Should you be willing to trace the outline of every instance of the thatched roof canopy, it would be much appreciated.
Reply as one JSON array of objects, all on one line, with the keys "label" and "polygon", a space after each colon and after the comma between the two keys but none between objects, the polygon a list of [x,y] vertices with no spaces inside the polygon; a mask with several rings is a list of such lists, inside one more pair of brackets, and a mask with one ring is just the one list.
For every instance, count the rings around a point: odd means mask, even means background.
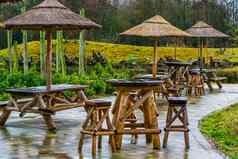
[{"label": "thatched roof canopy", "polygon": [[0,0],[0,3],[14,3],[22,0]]},{"label": "thatched roof canopy", "polygon": [[200,21],[198,22],[189,29],[185,31],[190,34],[194,37],[207,38],[227,38],[230,36],[228,35],[227,35],[217,30],[210,25],[209,25],[202,21]]},{"label": "thatched roof canopy", "polygon": [[4,23],[6,29],[15,29],[36,30],[42,30],[46,29],[57,30],[76,30],[85,29],[96,28],[101,27],[101,26],[90,20],[86,18],[84,18],[77,14],[73,12],[69,9],[56,0],[45,0],[40,4],[34,7],[30,10],[22,14],[12,18],[8,20]]},{"label": "thatched roof canopy", "polygon": [[190,36],[189,34],[179,29],[172,25],[162,17],[158,15],[155,16],[132,28],[120,34],[120,35],[124,36],[128,36],[147,37],[152,38],[165,37],[183,37]]}]

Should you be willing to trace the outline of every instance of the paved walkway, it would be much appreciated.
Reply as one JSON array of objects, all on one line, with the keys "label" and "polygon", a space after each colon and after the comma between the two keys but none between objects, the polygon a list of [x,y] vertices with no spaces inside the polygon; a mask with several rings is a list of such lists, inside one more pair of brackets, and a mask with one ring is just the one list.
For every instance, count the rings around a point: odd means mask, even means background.
[{"label": "paved walkway", "polygon": [[[32,114],[28,115],[23,119],[18,118],[17,114],[12,115],[11,119],[9,120],[5,129],[0,129],[0,159],[11,159],[15,158],[20,159],[36,158],[51,159],[60,159],[79,158],[78,156],[77,149],[81,124],[82,120],[85,119],[85,114],[82,109],[76,109],[67,111],[57,114],[55,118],[58,128],[57,134],[47,133],[45,126],[40,116]],[[140,136],[138,145],[131,145],[130,143],[129,136],[126,136],[123,141],[123,148],[121,152],[111,155],[106,139],[103,145],[103,150],[99,152],[97,158],[106,159],[112,158],[115,159],[191,159],[222,159],[226,157],[221,154],[213,147],[209,144],[199,131],[198,126],[200,119],[209,113],[235,103],[238,102],[238,85],[225,85],[224,90],[219,93],[215,93],[207,95],[199,99],[192,99],[188,107],[190,122],[190,140],[191,148],[187,151],[184,150],[183,135],[175,133],[170,136],[167,149],[162,149],[159,151],[154,151],[151,145],[145,145],[145,140],[143,136]],[[90,140],[89,139],[85,141],[84,154],[84,158],[91,158]],[[165,112],[161,112],[160,117],[160,127],[163,128],[165,123]]]}]

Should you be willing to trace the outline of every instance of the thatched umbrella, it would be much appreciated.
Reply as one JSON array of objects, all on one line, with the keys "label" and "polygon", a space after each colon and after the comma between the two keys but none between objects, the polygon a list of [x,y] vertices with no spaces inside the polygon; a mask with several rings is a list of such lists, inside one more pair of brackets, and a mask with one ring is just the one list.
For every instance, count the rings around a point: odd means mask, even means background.
[{"label": "thatched umbrella", "polygon": [[183,37],[190,36],[189,34],[179,29],[172,25],[162,17],[158,15],[155,16],[132,28],[120,34],[120,35],[125,36],[132,36],[149,38],[155,40],[154,49],[153,62],[153,66],[152,70],[153,76],[155,79],[157,72],[157,50],[158,42],[160,37]]},{"label": "thatched umbrella", "polygon": [[203,47],[207,48],[207,39],[210,38],[229,38],[229,35],[227,35],[217,30],[210,25],[202,21],[200,21],[198,22],[190,28],[185,31],[193,36],[191,37],[199,38],[200,44],[200,51],[199,55],[200,61],[200,69],[204,68],[203,67],[203,59],[202,61],[203,53]]},{"label": "thatched umbrella", "polygon": [[46,31],[47,47],[46,63],[47,81],[47,87],[48,91],[51,87],[52,81],[52,45],[51,41],[52,37],[52,32],[53,32],[57,30],[76,30],[96,28],[102,27],[101,26],[90,20],[86,18],[84,18],[67,8],[56,0],[45,0],[40,4],[34,7],[30,10],[18,16],[12,18],[8,20],[4,23],[6,29],[12,29],[35,30],[42,30]]}]

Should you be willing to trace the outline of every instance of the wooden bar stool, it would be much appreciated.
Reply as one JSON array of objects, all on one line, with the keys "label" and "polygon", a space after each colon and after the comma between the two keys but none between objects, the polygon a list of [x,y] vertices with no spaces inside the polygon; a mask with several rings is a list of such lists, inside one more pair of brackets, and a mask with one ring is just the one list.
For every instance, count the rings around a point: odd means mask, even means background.
[{"label": "wooden bar stool", "polygon": [[191,96],[194,94],[196,96],[201,96],[205,94],[204,84],[204,80],[202,74],[201,76],[200,72],[196,71],[191,71],[190,74],[188,84],[188,88],[187,93],[190,97]]},{"label": "wooden bar stool", "polygon": [[[169,97],[168,100],[169,104],[167,116],[166,122],[166,126],[164,130],[165,132],[163,143],[163,147],[166,148],[169,134],[169,132],[184,132],[184,137],[186,148],[189,148],[189,134],[188,121],[187,108],[186,106],[187,102],[187,98],[185,97]],[[179,120],[182,124],[183,125],[178,125],[173,123],[177,120]]]},{"label": "wooden bar stool", "polygon": [[[86,119],[82,127],[81,135],[79,143],[79,153],[81,154],[82,152],[83,142],[85,134],[87,135],[91,135],[92,137],[92,155],[95,156],[96,154],[96,148],[97,144],[96,141],[98,136],[98,146],[99,150],[101,148],[102,140],[102,136],[109,136],[109,143],[113,152],[116,150],[114,136],[114,131],[109,115],[109,111],[111,106],[111,102],[110,101],[98,100],[87,100],[85,103],[86,110],[88,110],[88,114]],[[105,123],[106,128],[103,128],[104,121],[106,123],[106,125]]]}]

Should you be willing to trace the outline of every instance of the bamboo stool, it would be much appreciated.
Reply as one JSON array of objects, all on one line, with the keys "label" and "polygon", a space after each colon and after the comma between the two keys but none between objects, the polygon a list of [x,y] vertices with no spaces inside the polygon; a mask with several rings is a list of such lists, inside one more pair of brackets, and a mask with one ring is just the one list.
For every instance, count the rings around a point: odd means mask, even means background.
[{"label": "bamboo stool", "polygon": [[[187,98],[185,97],[169,97],[168,100],[169,104],[167,116],[166,122],[166,126],[164,130],[165,132],[163,143],[163,147],[166,148],[169,134],[169,132],[184,132],[184,139],[187,150],[189,147],[189,136],[188,119],[187,108],[186,106],[187,102]],[[183,125],[172,124],[178,119],[182,124]]]},{"label": "bamboo stool", "polygon": [[204,81],[203,76],[200,74],[201,73],[196,71],[197,72],[192,71],[194,72],[191,72],[191,74],[189,78],[188,86],[187,95],[192,96],[192,95],[199,96],[203,96],[205,93],[204,85]]},{"label": "bamboo stool", "polygon": [[[95,156],[96,154],[96,148],[97,144],[96,141],[98,136],[98,146],[99,150],[101,148],[102,140],[102,136],[109,136],[109,143],[113,152],[116,150],[115,143],[114,135],[114,131],[109,115],[109,111],[111,106],[111,102],[102,100],[88,100],[85,102],[85,106],[88,110],[88,114],[86,119],[82,127],[81,135],[79,143],[79,153],[81,154],[82,152],[83,142],[85,134],[93,136],[92,137],[92,155]],[[105,121],[107,128],[103,128],[103,124]]]}]

